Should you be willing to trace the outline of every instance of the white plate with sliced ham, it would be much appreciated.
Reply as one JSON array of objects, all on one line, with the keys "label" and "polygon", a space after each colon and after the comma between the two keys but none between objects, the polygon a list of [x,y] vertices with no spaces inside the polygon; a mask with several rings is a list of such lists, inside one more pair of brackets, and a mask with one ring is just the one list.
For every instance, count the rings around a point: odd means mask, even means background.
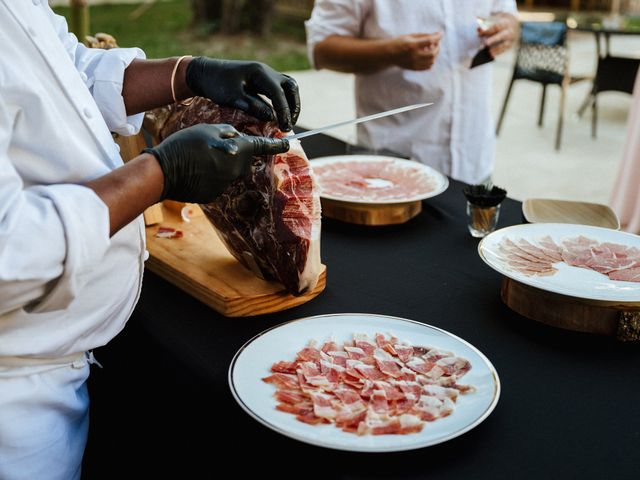
[{"label": "white plate with sliced ham", "polygon": [[392,204],[418,201],[438,195],[446,190],[449,184],[448,178],[433,168],[418,162],[394,157],[374,155],[346,155],[317,158],[310,162],[316,179],[320,187],[321,198],[354,203],[369,204]]},{"label": "white plate with sliced ham", "polygon": [[618,302],[640,302],[640,236],[615,230],[600,227],[569,224],[537,223],[518,225],[504,228],[491,233],[481,241],[478,248],[480,256],[488,265],[504,275],[522,283],[551,292],[585,299]]},{"label": "white plate with sliced ham", "polygon": [[256,420],[279,433],[309,444],[341,450],[365,452],[390,452],[422,448],[455,438],[480,424],[495,409],[500,393],[500,384],[497,373],[488,359],[471,344],[444,330],[411,320],[380,315],[355,313],[322,315],[291,321],[266,330],[248,341],[236,354],[229,368],[230,389],[241,407]]}]

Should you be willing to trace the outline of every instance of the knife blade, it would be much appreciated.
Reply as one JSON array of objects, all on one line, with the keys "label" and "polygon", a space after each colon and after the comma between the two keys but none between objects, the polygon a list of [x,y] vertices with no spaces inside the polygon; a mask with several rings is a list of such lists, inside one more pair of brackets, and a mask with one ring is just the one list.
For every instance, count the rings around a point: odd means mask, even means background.
[{"label": "knife blade", "polygon": [[306,131],[285,137],[289,140],[294,139],[299,139],[314,135],[336,128],[347,125],[356,124],[384,117],[432,105],[434,103],[420,103],[385,111],[370,115],[356,118],[341,122]]}]

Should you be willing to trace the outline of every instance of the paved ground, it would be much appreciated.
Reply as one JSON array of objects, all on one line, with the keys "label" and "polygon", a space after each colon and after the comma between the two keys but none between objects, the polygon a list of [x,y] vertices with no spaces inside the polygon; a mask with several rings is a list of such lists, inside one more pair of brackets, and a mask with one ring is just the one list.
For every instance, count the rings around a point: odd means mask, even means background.
[{"label": "paved ground", "polygon": [[[555,129],[558,116],[559,90],[553,86],[548,88],[544,127],[538,129],[537,119],[541,88],[538,84],[520,81],[515,84],[501,134],[498,138],[494,182],[506,188],[510,196],[521,200],[532,197],[573,199],[608,203],[618,164],[620,160],[626,132],[626,122],[631,99],[630,95],[613,92],[602,94],[599,99],[598,136],[595,140],[590,137],[590,112],[578,119],[576,113],[589,88],[588,81],[572,85],[568,93],[562,148],[558,153],[554,149]],[[349,118],[354,115],[353,96],[353,76],[327,71],[290,72],[298,81],[302,91],[303,108],[299,124],[305,127],[315,127]],[[571,74],[592,74],[595,66],[595,43],[591,34],[570,33]],[[500,110],[512,70],[513,54],[506,54],[495,61],[493,105],[496,119]],[[615,37],[612,42],[612,52],[622,55],[640,55],[640,38]],[[355,127],[332,131],[334,136],[349,141],[355,141]]]}]

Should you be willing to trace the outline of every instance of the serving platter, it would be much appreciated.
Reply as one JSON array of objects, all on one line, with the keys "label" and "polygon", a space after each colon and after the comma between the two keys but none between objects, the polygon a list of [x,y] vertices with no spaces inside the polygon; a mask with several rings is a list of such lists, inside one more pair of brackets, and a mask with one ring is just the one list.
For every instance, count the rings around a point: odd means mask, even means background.
[{"label": "serving platter", "polygon": [[555,274],[546,276],[527,275],[510,266],[505,255],[501,252],[500,245],[506,239],[514,241],[521,239],[534,243],[548,235],[558,244],[567,239],[581,236],[596,240],[601,243],[610,242],[640,249],[640,236],[606,228],[583,225],[546,223],[537,223],[511,226],[492,232],[479,243],[478,250],[480,257],[491,267],[500,273],[516,281],[539,289],[558,294],[583,299],[610,302],[640,302],[640,282],[619,281],[611,280],[605,275],[589,269],[570,266],[563,262],[553,265],[558,270]]},{"label": "serving platter", "polygon": [[[400,158],[378,155],[340,155],[317,158],[310,162],[320,187],[321,197],[326,199],[367,205],[394,204],[419,201],[439,195],[448,188],[448,178],[433,168],[418,162]],[[407,192],[407,181],[413,182],[411,190]]]},{"label": "serving platter", "polygon": [[[500,384],[497,372],[489,360],[476,348],[462,339],[441,329],[415,321],[402,318],[362,313],[341,313],[304,318],[281,324],[264,331],[248,341],[236,354],[231,363],[228,376],[230,388],[235,399],[244,410],[256,420],[274,431],[303,442],[323,447],[349,451],[370,452],[389,452],[416,449],[448,441],[474,428],[487,418],[497,404],[500,393]],[[468,360],[473,368],[462,378],[462,383],[473,385],[477,391],[459,397],[454,411],[451,415],[426,424],[421,432],[403,435],[368,435],[360,436],[342,431],[331,424],[311,425],[300,422],[292,415],[276,410],[275,388],[260,379],[270,375],[271,364],[284,359],[294,359],[297,352],[313,340],[322,342],[330,338],[339,343],[352,338],[355,333],[367,333],[373,336],[376,332],[393,334],[401,340],[406,340],[415,345],[430,346],[449,351]]]},{"label": "serving platter", "polygon": [[419,214],[422,209],[422,201],[440,194],[447,189],[449,182],[447,177],[429,166],[413,161],[395,157],[376,155],[341,155],[317,158],[310,162],[319,185],[323,211],[323,216],[351,223],[366,225],[387,225],[404,223]]}]

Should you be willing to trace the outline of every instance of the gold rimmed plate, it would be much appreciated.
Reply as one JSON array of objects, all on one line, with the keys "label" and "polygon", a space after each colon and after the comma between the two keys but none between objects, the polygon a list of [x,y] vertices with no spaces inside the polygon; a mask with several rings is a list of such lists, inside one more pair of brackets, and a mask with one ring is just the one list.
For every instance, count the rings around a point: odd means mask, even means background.
[{"label": "gold rimmed plate", "polygon": [[[363,452],[390,452],[417,449],[448,441],[471,430],[487,418],[496,406],[500,393],[500,384],[496,370],[488,359],[476,348],[464,340],[444,330],[412,320],[389,316],[361,313],[343,313],[315,316],[287,322],[264,331],[250,340],[237,352],[230,365],[228,379],[233,396],[247,413],[256,420],[274,431],[303,442],[332,449]],[[296,420],[295,416],[276,410],[277,401],[274,397],[274,387],[260,380],[270,374],[271,365],[282,360],[293,360],[298,352],[312,340],[323,342],[331,338],[338,343],[352,339],[355,333],[366,333],[372,336],[376,333],[393,333],[398,339],[408,341],[414,345],[430,346],[449,351],[468,360],[472,367],[460,382],[475,386],[475,392],[459,396],[454,411],[451,415],[426,424],[421,432],[403,435],[358,435],[345,432],[331,424],[311,425]]]}]

